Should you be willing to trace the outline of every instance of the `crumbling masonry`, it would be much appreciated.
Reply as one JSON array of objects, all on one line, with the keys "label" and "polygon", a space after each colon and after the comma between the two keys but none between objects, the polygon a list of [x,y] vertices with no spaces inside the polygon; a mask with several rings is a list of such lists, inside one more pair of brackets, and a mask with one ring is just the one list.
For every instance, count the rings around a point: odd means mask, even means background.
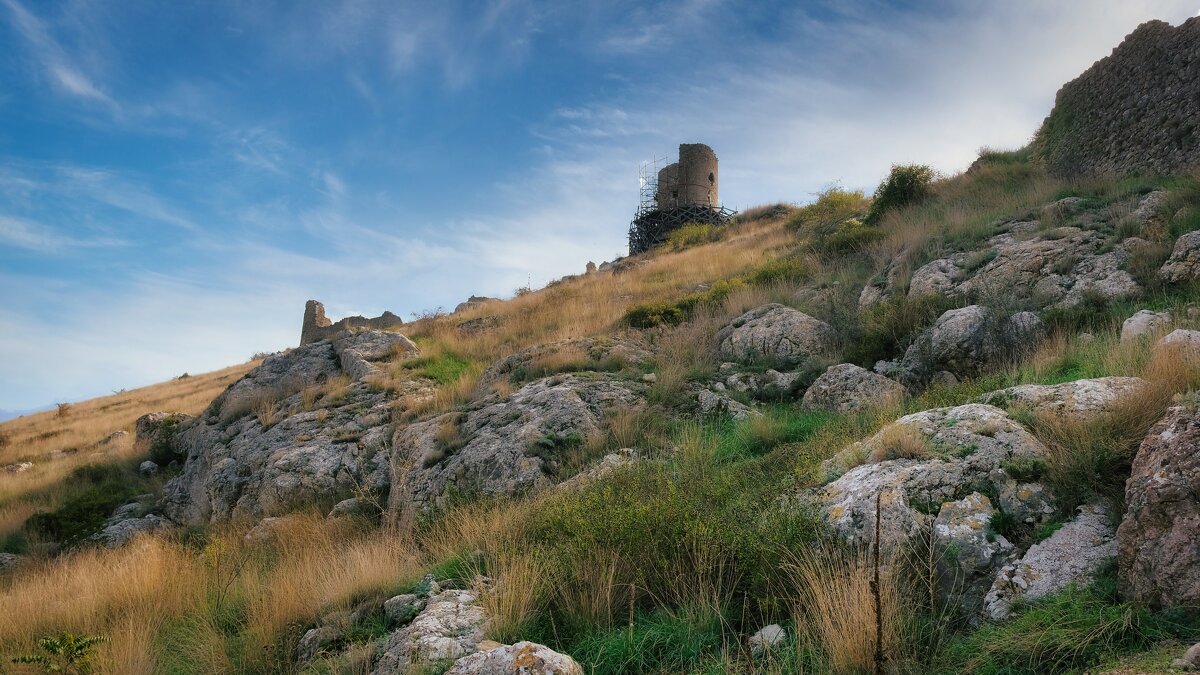
[{"label": "crumbling masonry", "polygon": [[346,317],[335,323],[331,322],[326,316],[323,304],[315,300],[309,300],[306,304],[303,320],[300,346],[306,345],[328,339],[340,332],[352,329],[363,328],[382,330],[401,326],[404,322],[400,317],[387,310],[379,317],[369,319],[361,316]]},{"label": "crumbling masonry", "polygon": [[671,231],[686,223],[693,222],[716,224],[724,222],[733,214],[720,206],[718,196],[718,159],[713,150],[705,144],[680,144],[678,161],[660,169],[654,177],[653,202],[643,201],[629,229],[629,254],[641,253],[662,243]]}]

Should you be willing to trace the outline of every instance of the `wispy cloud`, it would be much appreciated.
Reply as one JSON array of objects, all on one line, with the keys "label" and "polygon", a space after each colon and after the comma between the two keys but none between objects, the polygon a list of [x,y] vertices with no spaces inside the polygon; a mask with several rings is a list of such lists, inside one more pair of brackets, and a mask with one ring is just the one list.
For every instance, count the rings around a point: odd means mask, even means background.
[{"label": "wispy cloud", "polygon": [[59,42],[54,39],[43,21],[30,12],[16,0],[0,0],[8,9],[13,19],[13,25],[27,42],[35,58],[49,79],[62,92],[78,98],[100,103],[114,112],[120,112],[120,104],[99,87],[68,54]]},{"label": "wispy cloud", "polygon": [[0,246],[9,246],[44,253],[57,253],[69,249],[123,246],[128,242],[113,238],[104,238],[82,239],[65,234],[49,226],[30,220],[0,214]]}]

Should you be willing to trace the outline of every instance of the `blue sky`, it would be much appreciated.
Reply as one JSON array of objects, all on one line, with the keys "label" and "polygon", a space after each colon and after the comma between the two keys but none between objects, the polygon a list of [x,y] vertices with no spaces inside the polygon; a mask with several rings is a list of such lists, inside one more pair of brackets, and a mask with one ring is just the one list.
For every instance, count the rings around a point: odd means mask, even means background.
[{"label": "blue sky", "polygon": [[244,361],[251,353],[294,345],[305,299],[321,298],[332,316],[450,307],[472,293],[504,296],[530,281],[535,286],[622,253],[627,222],[636,204],[638,162],[687,142],[708,142],[721,159],[721,200],[734,208],[781,200],[801,202],[832,181],[870,190],[893,162],[919,161],[949,172],[965,169],[980,146],[1022,146],[1049,110],[1057,87],[1106,54],[1139,23],[1154,17],[1177,23],[1200,9],[1196,1],[1167,0],[740,2],[713,0],[575,2],[203,1],[0,1],[0,409],[23,409],[95,395]]}]

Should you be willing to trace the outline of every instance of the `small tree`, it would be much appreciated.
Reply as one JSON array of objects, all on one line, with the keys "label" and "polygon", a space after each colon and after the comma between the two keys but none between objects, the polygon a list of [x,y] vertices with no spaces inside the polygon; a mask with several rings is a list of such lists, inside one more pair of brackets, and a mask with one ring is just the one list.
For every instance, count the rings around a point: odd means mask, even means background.
[{"label": "small tree", "polygon": [[19,656],[13,659],[13,663],[37,665],[44,673],[62,673],[70,675],[85,675],[91,672],[90,660],[96,644],[108,641],[104,636],[78,636],[69,632],[64,632],[54,636],[47,636],[40,639],[38,643],[43,653],[30,655]]},{"label": "small tree", "polygon": [[883,216],[888,212],[904,206],[922,201],[931,195],[930,185],[937,175],[929,165],[910,164],[912,165],[893,165],[888,176],[878,187],[865,220],[868,225],[877,225]]}]

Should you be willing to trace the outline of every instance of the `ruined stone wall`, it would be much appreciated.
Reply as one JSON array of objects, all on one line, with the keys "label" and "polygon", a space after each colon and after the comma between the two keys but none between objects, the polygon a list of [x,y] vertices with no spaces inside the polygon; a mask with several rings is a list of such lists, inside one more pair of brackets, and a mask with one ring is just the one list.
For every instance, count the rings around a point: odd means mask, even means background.
[{"label": "ruined stone wall", "polygon": [[657,208],[664,209],[687,206],[706,206],[715,208],[718,204],[718,161],[714,151],[709,146],[702,144],[680,144],[679,149],[679,161],[665,167],[659,171],[656,195]]},{"label": "ruined stone wall", "polygon": [[369,319],[361,316],[346,317],[335,323],[331,322],[326,316],[323,304],[315,300],[309,300],[306,304],[303,320],[300,346],[328,339],[339,333],[356,328],[367,328],[380,330],[398,327],[402,325],[404,320],[387,310],[379,317]]},{"label": "ruined stone wall", "polygon": [[656,205],[660,208],[669,208],[678,204],[678,192],[677,183],[679,163],[672,163],[659,171],[656,195]]},{"label": "ruined stone wall", "polygon": [[1065,176],[1112,173],[1117,174],[1173,174],[1200,167],[1200,17],[1193,17],[1176,28],[1162,21],[1150,21],[1138,27],[1108,56],[1096,62],[1079,77],[1064,85],[1057,94],[1055,106],[1034,138],[1034,152],[1054,174]]},{"label": "ruined stone wall", "polygon": [[702,144],[680,144],[679,149],[679,165],[677,183],[680,194],[680,205],[706,205],[712,207],[717,206],[717,158],[714,151],[709,146]]}]

